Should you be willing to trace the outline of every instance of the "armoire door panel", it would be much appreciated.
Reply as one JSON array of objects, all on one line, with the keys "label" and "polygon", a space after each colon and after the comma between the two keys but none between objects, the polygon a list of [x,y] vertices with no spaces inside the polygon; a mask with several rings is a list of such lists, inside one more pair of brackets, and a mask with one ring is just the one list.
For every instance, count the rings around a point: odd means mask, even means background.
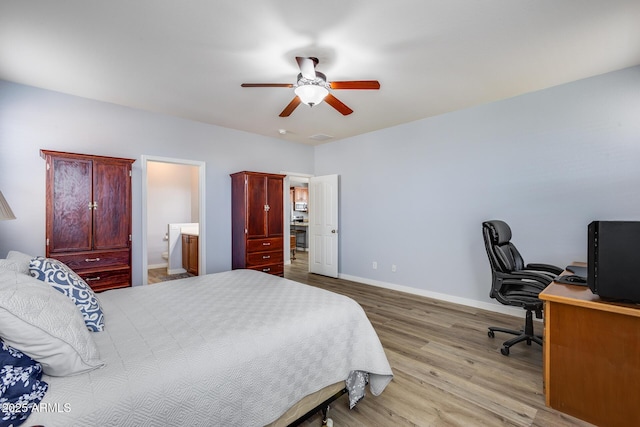
[{"label": "armoire door panel", "polygon": [[267,227],[266,234],[270,237],[284,235],[283,210],[284,203],[283,200],[283,180],[280,178],[267,177],[267,203],[269,207],[266,218],[267,220]]},{"label": "armoire door panel", "polygon": [[247,225],[247,238],[255,238],[266,237],[266,218],[264,214],[267,197],[267,190],[264,176],[247,175],[247,217],[246,221]]},{"label": "armoire door panel", "polygon": [[94,210],[94,249],[99,250],[122,248],[129,247],[130,223],[131,209],[130,205],[129,184],[130,178],[129,174],[130,166],[126,164],[97,160],[94,163],[94,184],[93,188],[95,205]]},{"label": "armoire door panel", "polygon": [[51,195],[52,206],[49,208],[52,214],[48,219],[51,232],[49,252],[62,252],[91,250],[92,244],[92,211],[91,207],[92,167],[92,161],[74,159],[54,158],[50,166],[49,173],[52,178],[47,190]]}]

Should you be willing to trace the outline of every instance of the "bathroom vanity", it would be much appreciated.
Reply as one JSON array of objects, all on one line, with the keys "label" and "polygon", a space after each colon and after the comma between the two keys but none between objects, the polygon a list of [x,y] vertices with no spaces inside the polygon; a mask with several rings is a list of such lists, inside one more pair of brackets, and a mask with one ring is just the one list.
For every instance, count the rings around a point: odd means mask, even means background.
[{"label": "bathroom vanity", "polygon": [[186,233],[182,232],[182,264],[184,269],[189,273],[194,275],[198,275],[198,240],[199,238],[198,234],[190,233]]}]

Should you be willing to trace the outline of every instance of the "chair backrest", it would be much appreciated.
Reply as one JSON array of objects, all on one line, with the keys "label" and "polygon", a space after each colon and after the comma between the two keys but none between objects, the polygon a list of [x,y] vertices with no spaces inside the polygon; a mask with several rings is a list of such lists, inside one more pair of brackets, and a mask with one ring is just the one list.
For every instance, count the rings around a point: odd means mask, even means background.
[{"label": "chair backrest", "polygon": [[524,269],[525,264],[523,258],[515,246],[510,241],[512,236],[510,227],[503,221],[497,220],[483,222],[483,234],[485,246],[493,272],[507,273]]}]

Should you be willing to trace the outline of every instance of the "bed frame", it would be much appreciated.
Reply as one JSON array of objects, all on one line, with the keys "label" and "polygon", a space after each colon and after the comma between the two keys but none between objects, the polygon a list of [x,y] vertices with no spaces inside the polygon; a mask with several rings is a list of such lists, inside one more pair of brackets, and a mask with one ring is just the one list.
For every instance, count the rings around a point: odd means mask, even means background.
[{"label": "bed frame", "polygon": [[303,398],[288,410],[278,419],[265,427],[294,427],[299,425],[318,412],[322,411],[323,415],[322,425],[327,425],[329,405],[347,392],[344,381],[342,381],[324,388]]}]

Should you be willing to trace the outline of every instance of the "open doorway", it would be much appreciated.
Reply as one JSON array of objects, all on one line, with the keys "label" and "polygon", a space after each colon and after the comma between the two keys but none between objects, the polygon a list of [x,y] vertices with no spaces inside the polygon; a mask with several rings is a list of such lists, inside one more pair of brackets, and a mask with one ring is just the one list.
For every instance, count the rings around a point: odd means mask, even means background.
[{"label": "open doorway", "polygon": [[[206,270],[205,241],[205,162],[149,156],[142,156],[142,229],[143,233],[142,246],[142,284],[152,283],[149,275],[150,269],[159,268],[166,269],[166,278],[205,274]],[[183,259],[182,244],[190,249],[186,252],[187,258]],[[163,279],[155,279],[157,274],[153,273],[154,281]]]},{"label": "open doorway", "polygon": [[308,226],[308,191],[309,179],[312,175],[290,172],[281,172],[286,175],[284,196],[285,246],[289,247],[285,255],[285,264],[293,264],[302,269],[308,270],[308,245],[309,241]]}]

